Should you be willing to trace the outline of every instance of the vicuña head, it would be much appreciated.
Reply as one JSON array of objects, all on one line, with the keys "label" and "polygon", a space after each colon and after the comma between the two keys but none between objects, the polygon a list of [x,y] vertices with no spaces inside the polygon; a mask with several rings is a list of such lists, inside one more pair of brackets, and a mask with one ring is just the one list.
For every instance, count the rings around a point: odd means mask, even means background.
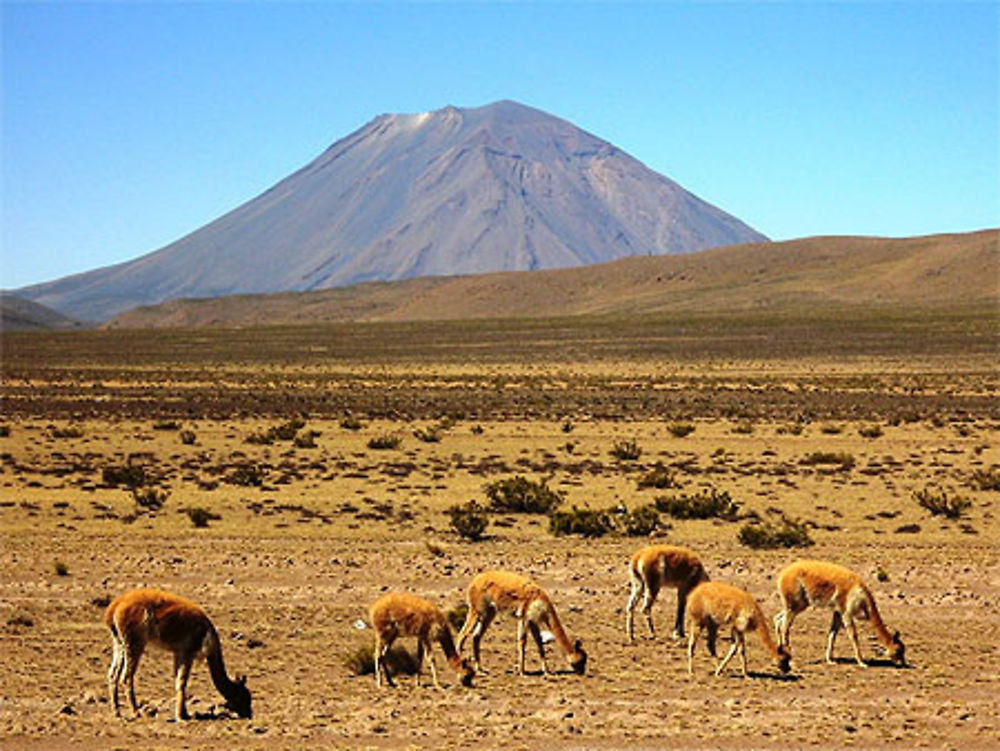
[{"label": "vicu\u00f1a head", "polygon": [[223,660],[221,643],[213,623],[199,606],[185,598],[155,589],[137,589],[125,593],[110,603],[105,614],[105,622],[111,633],[113,644],[113,658],[108,674],[109,689],[114,713],[120,716],[119,685],[126,684],[132,710],[138,716],[139,712],[134,690],[134,677],[140,658],[148,644],[167,650],[174,655],[176,698],[175,716],[179,720],[189,719],[186,704],[186,688],[193,662],[199,655],[206,658],[214,685],[225,700],[225,705],[241,717],[252,717],[252,700],[243,675],[235,680],[229,678]]},{"label": "vicu\u00f1a head", "polygon": [[886,650],[891,661],[898,666],[905,666],[905,648],[898,631],[890,632],[883,621],[870,590],[858,574],[844,567],[829,562],[812,560],[799,560],[784,568],[778,575],[777,585],[784,609],[775,616],[775,624],[780,644],[788,646],[791,626],[795,616],[813,605],[831,607],[834,613],[827,641],[826,660],[832,664],[834,641],[841,627],[846,626],[857,663],[863,667],[867,665],[861,655],[855,623],[856,618],[869,621]]},{"label": "vicu\u00f1a head", "polygon": [[481,640],[490,624],[498,613],[511,613],[518,621],[518,673],[524,676],[525,670],[527,635],[531,634],[538,648],[544,674],[549,674],[541,628],[548,627],[573,672],[581,675],[585,673],[588,657],[579,639],[572,642],[565,631],[549,597],[542,588],[526,577],[504,571],[486,571],[473,578],[469,585],[467,593],[469,612],[458,638],[458,651],[462,650],[466,639],[471,632],[473,639],[473,660],[477,671],[482,672],[480,653]]},{"label": "vicu\u00f1a head", "polygon": [[716,640],[719,629],[731,630],[733,644],[726,656],[717,666],[715,674],[720,675],[737,651],[741,655],[743,675],[748,676],[745,634],[752,631],[757,632],[765,648],[772,654],[781,673],[785,674],[790,671],[791,655],[787,648],[776,644],[771,635],[768,622],[757,602],[751,594],[734,586],[718,582],[703,582],[693,589],[688,599],[687,610],[689,674],[693,674],[693,657],[699,632],[706,631],[708,651],[716,657]]},{"label": "vicu\u00f1a head", "polygon": [[369,615],[375,634],[374,660],[377,685],[382,686],[383,676],[390,687],[395,685],[385,662],[385,657],[397,637],[416,637],[418,641],[416,683],[420,683],[423,655],[428,654],[434,687],[440,688],[432,646],[435,642],[439,644],[449,664],[458,676],[463,686],[470,687],[476,672],[468,661],[462,659],[455,647],[450,626],[446,617],[436,605],[415,595],[407,593],[388,593],[377,600],[369,607]]}]

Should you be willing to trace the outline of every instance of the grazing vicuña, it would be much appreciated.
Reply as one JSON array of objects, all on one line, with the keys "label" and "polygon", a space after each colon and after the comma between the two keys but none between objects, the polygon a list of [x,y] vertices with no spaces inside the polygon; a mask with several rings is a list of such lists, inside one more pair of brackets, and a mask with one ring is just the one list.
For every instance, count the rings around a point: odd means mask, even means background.
[{"label": "grazing vicu\u00f1a", "polygon": [[651,611],[661,587],[666,586],[677,588],[677,607],[674,634],[675,638],[684,637],[684,616],[687,597],[691,590],[700,583],[709,579],[700,559],[691,551],[680,547],[665,545],[654,545],[643,548],[632,556],[629,566],[630,594],[626,609],[626,632],[630,643],[634,638],[634,611],[642,595],[642,611],[646,617],[650,634],[656,637]]},{"label": "grazing vicu\u00f1a", "polygon": [[481,671],[480,644],[483,635],[498,612],[512,613],[517,620],[519,655],[518,670],[520,675],[524,675],[527,632],[531,633],[538,647],[544,673],[548,674],[541,629],[544,625],[549,628],[574,672],[584,674],[588,657],[579,639],[572,643],[564,629],[547,593],[527,577],[503,571],[486,571],[473,578],[468,588],[469,613],[458,637],[458,650],[462,650],[466,638],[472,633],[474,662],[476,669]]},{"label": "grazing vicu\u00f1a", "polygon": [[784,609],[775,616],[775,625],[780,643],[787,646],[789,642],[789,633],[795,616],[814,604],[833,608],[833,616],[827,642],[826,661],[832,664],[834,640],[841,627],[846,625],[858,664],[865,668],[866,662],[862,659],[854,618],[870,621],[879,639],[885,647],[893,664],[905,665],[905,648],[898,631],[890,632],[883,621],[871,592],[858,574],[842,566],[827,562],[812,560],[799,560],[784,568],[778,575],[777,585]]},{"label": "grazing vicu\u00f1a", "polygon": [[245,684],[245,676],[231,681],[225,668],[219,636],[211,620],[199,606],[185,598],[155,589],[136,589],[123,594],[111,602],[105,613],[105,622],[111,632],[113,643],[113,659],[107,676],[114,714],[120,715],[119,686],[123,683],[127,685],[131,709],[138,716],[138,709],[134,689],[134,676],[141,657],[148,644],[173,652],[176,696],[176,719],[190,719],[186,706],[186,688],[192,665],[196,657],[203,655],[206,659],[214,685],[226,701],[226,706],[245,719],[252,716],[251,695]]},{"label": "grazing vicu\u00f1a", "polygon": [[383,675],[390,686],[395,685],[388,670],[384,658],[397,637],[417,637],[416,681],[419,686],[424,653],[428,654],[434,687],[440,688],[432,646],[435,641],[440,645],[449,664],[455,671],[464,686],[471,686],[475,671],[462,659],[455,647],[451,630],[446,617],[436,605],[418,596],[407,593],[388,593],[377,600],[369,607],[369,617],[375,632],[374,662],[377,685],[381,686]]},{"label": "grazing vicu\u00f1a", "polygon": [[693,658],[699,631],[706,630],[708,651],[716,657],[716,639],[720,628],[731,629],[733,645],[716,669],[714,674],[719,675],[737,651],[741,654],[743,675],[748,676],[745,634],[756,630],[765,648],[775,657],[779,669],[783,674],[789,672],[791,655],[786,647],[777,645],[771,635],[768,621],[754,597],[746,591],[727,584],[716,582],[703,582],[692,591],[688,599],[687,611],[689,674],[693,674]]}]

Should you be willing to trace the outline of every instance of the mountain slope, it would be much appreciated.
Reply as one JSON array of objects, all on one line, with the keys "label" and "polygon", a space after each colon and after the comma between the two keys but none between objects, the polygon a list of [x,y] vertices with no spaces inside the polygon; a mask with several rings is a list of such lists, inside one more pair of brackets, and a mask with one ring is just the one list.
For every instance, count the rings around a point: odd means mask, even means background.
[{"label": "mountain slope", "polygon": [[384,320],[392,321],[590,315],[650,315],[678,313],[718,313],[750,310],[799,311],[820,307],[881,306],[913,309],[950,307],[994,302],[1000,297],[1000,230],[902,239],[859,237],[821,237],[783,242],[719,248],[681,256],[630,258],[593,266],[530,273],[512,272],[459,277],[429,277],[393,283],[366,284],[326,291],[176,301],[125,312],[109,323],[109,327],[229,326]]},{"label": "mountain slope", "polygon": [[689,252],[721,245],[762,241],[766,238],[608,143],[549,114],[505,100],[472,110],[452,107],[416,115],[382,115],[333,145],[314,161],[242,206],[165,248],[132,261],[20,290],[19,294],[79,317],[101,320],[134,306],[183,297],[212,297],[241,293],[317,290],[372,280],[395,280],[423,276],[571,267],[631,256]]}]

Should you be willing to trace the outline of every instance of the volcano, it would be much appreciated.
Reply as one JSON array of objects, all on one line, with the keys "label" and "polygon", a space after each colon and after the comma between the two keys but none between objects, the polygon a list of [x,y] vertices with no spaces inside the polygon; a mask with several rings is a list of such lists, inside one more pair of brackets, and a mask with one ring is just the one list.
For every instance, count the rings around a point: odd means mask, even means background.
[{"label": "volcano", "polygon": [[381,115],[328,148],[314,160],[253,199],[169,245],[134,260],[17,290],[17,294],[79,319],[101,321],[133,307],[180,298],[210,298],[235,294],[317,290],[363,282],[501,271],[546,269],[590,265],[629,256],[686,253],[722,245],[762,242],[767,238],[727,213],[697,197],[613,145],[561,119],[516,102],[502,101],[478,108],[447,107],[428,113]]}]

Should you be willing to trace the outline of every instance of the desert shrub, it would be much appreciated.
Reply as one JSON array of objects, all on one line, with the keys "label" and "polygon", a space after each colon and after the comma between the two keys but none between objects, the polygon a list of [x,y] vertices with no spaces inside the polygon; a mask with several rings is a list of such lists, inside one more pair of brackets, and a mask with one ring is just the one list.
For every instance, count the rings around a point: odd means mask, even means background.
[{"label": "desert shrub", "polygon": [[571,420],[565,420],[562,424],[561,428],[563,433],[569,433],[573,431],[575,427]]},{"label": "desert shrub", "polygon": [[719,518],[727,520],[735,520],[739,514],[739,504],[733,501],[728,491],[720,491],[714,488],[692,494],[683,493],[672,496],[662,496],[655,499],[654,503],[657,510],[677,519],[698,519]]},{"label": "desert shrub", "polygon": [[252,486],[258,487],[263,484],[265,473],[258,465],[250,463],[237,465],[226,479],[230,484],[248,487]]},{"label": "desert shrub", "polygon": [[402,439],[398,436],[387,434],[383,434],[371,438],[367,443],[368,448],[375,450],[391,450],[398,449],[402,443]]},{"label": "desert shrub", "polygon": [[972,504],[971,500],[962,496],[949,496],[945,491],[927,488],[912,492],[913,498],[919,505],[927,510],[933,515],[941,515],[951,519],[958,519]]},{"label": "desert shrub", "polygon": [[482,435],[484,432],[484,428],[478,424],[474,424],[470,429],[473,435]]},{"label": "desert shrub", "polygon": [[220,520],[222,518],[220,515],[200,507],[195,507],[183,509],[186,514],[196,528],[203,528],[208,527],[210,521]]},{"label": "desert shrub", "polygon": [[852,468],[855,464],[855,459],[852,454],[845,452],[834,452],[816,451],[807,455],[800,460],[801,464],[810,466],[819,465],[839,465],[841,469],[846,470]]},{"label": "desert shrub", "polygon": [[649,536],[659,525],[660,513],[654,505],[646,504],[627,512],[619,517],[619,525],[622,533],[628,536]]},{"label": "desert shrub", "polygon": [[562,495],[548,487],[545,481],[535,482],[519,475],[514,477],[496,481],[488,484],[485,489],[492,510],[513,513],[535,513],[548,514],[562,504]]},{"label": "desert shrub", "polygon": [[51,437],[55,439],[70,439],[82,437],[84,433],[81,427],[71,425],[61,428],[54,426],[50,426],[49,432]]},{"label": "desert shrub", "polygon": [[613,531],[614,527],[611,515],[608,511],[574,508],[569,511],[555,511],[550,516],[549,530],[553,534],[559,536],[571,534],[581,535],[585,537],[600,537]]},{"label": "desert shrub", "polygon": [[478,541],[484,536],[488,523],[488,517],[485,508],[472,499],[468,503],[461,505],[453,505],[445,511],[450,517],[451,525],[462,538],[472,541]]},{"label": "desert shrub", "polygon": [[192,445],[196,443],[197,437],[194,431],[190,430],[182,430],[179,435],[182,444],[187,445]]},{"label": "desert shrub", "polygon": [[863,426],[858,430],[859,435],[864,438],[873,439],[881,437],[883,434],[882,428],[876,424],[869,425]]},{"label": "desert shrub", "polygon": [[180,429],[180,426],[178,422],[173,420],[163,420],[153,423],[152,429],[157,431],[176,431]]},{"label": "desert shrub", "polygon": [[166,490],[162,490],[154,487],[132,487],[131,492],[136,505],[153,512],[160,510],[168,498],[170,493]]},{"label": "desert shrub", "polygon": [[738,539],[742,544],[754,549],[764,549],[806,547],[813,545],[813,541],[809,535],[805,524],[782,515],[780,521],[774,522],[767,521],[747,524],[742,527],[738,534]]},{"label": "desert shrub", "polygon": [[67,565],[63,562],[59,560],[54,561],[54,571],[57,576],[64,577],[69,575],[69,569]]},{"label": "desert shrub", "polygon": [[306,421],[300,417],[295,417],[280,425],[272,428],[269,431],[276,440],[281,440],[288,441],[293,440],[299,431],[305,427]]},{"label": "desert shrub", "polygon": [[256,445],[270,445],[274,443],[274,438],[270,431],[257,431],[249,434],[244,440],[245,443]]},{"label": "desert shrub", "polygon": [[880,566],[876,568],[875,577],[877,581],[883,583],[889,581],[889,574]]},{"label": "desert shrub", "polygon": [[639,459],[642,453],[642,449],[635,440],[624,440],[616,442],[609,452],[612,457],[624,461],[634,461]]},{"label": "desert shrub", "polygon": [[304,431],[295,436],[293,440],[293,445],[298,448],[316,448],[316,439],[321,433],[318,431],[311,430],[307,431]]},{"label": "desert shrub", "polygon": [[137,488],[149,484],[153,478],[148,476],[143,466],[134,464],[107,466],[102,471],[102,481],[104,485],[132,488]]},{"label": "desert shrub", "polygon": [[673,422],[667,425],[667,430],[673,436],[677,438],[683,438],[694,432],[695,427],[692,423],[684,422]]},{"label": "desert shrub", "polygon": [[659,463],[644,474],[637,482],[638,488],[643,488],[670,489],[679,487],[674,471]]},{"label": "desert shrub", "polygon": [[427,427],[425,428],[418,428],[413,431],[414,437],[423,442],[430,443],[436,443],[440,441],[441,437],[441,430],[435,427]]},{"label": "desert shrub", "polygon": [[836,424],[828,423],[823,425],[820,429],[822,433],[830,435],[836,435],[842,433],[843,427]]},{"label": "desert shrub", "polygon": [[[374,643],[358,644],[343,654],[343,664],[354,676],[374,675]],[[394,645],[383,659],[388,670],[391,675],[416,675],[416,659],[401,645]]]},{"label": "desert shrub", "polygon": [[973,472],[969,479],[969,483],[974,489],[982,491],[1000,491],[1000,469],[994,467],[988,470],[978,469]]},{"label": "desert shrub", "polygon": [[342,428],[353,431],[357,431],[363,428],[364,426],[361,420],[353,416],[346,416],[339,423]]},{"label": "desert shrub", "polygon": [[804,426],[801,422],[795,422],[784,425],[778,427],[776,432],[780,435],[795,435],[797,436],[802,434]]},{"label": "desert shrub", "polygon": [[748,435],[753,434],[754,430],[754,424],[749,420],[741,420],[731,428],[731,432],[735,434]]},{"label": "desert shrub", "polygon": [[469,607],[467,603],[463,602],[446,611],[446,617],[452,628],[456,631],[460,631],[465,622],[469,611]]},{"label": "desert shrub", "polygon": [[11,431],[10,426],[4,424],[0,424],[0,437],[8,437],[11,435]]}]

